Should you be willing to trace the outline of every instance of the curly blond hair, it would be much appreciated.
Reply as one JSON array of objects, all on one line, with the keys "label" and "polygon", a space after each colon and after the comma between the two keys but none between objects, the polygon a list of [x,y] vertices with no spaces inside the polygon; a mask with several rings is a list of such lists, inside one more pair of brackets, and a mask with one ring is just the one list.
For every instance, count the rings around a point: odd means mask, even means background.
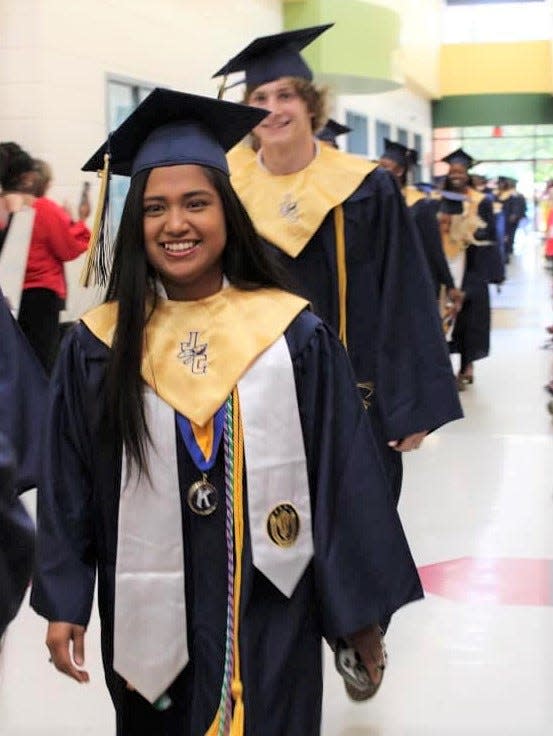
[{"label": "curly blond hair", "polygon": [[[297,95],[306,103],[307,109],[311,117],[311,126],[314,133],[321,129],[325,124],[328,118],[328,104],[329,91],[327,87],[320,87],[306,79],[298,77],[288,77]],[[247,104],[249,99],[252,94],[260,85],[250,85],[246,87],[243,98],[243,102]]]}]

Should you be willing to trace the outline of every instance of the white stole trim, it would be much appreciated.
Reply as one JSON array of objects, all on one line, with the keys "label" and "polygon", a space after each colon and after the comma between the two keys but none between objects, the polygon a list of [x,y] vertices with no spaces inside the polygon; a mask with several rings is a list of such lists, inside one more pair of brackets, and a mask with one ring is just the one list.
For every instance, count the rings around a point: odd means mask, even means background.
[{"label": "white stole trim", "polygon": [[144,410],[153,443],[146,443],[146,459],[149,476],[143,471],[139,476],[135,464],[129,476],[125,452],[122,464],[115,588],[114,639],[114,669],[152,703],[165,691],[188,662],[183,535],[177,459],[174,411],[147,386],[144,392]]},{"label": "white stole trim", "polygon": [[[121,480],[116,570],[114,628],[114,669],[152,703],[162,695],[188,662],[182,514],[178,474],[174,410],[146,386],[144,394],[145,415],[154,443],[146,444],[146,459],[150,480],[145,472],[139,476],[134,466],[130,477],[124,452]],[[292,363],[286,341],[283,335],[257,359],[238,384],[243,424],[250,533],[254,565],[287,597],[291,596],[313,555],[310,501],[307,466]],[[271,541],[267,529],[268,515],[282,502],[294,505],[300,520],[298,537],[292,547],[280,547]]]},{"label": "white stole trim", "polygon": [[[307,466],[292,363],[286,340],[283,336],[262,354],[239,382],[238,387],[243,424],[249,521],[254,566],[264,574],[285,596],[290,597],[313,555],[313,547],[310,500]],[[267,522],[271,511],[281,503],[291,503],[299,514],[300,524],[298,538],[291,547],[279,547],[268,537]]]}]

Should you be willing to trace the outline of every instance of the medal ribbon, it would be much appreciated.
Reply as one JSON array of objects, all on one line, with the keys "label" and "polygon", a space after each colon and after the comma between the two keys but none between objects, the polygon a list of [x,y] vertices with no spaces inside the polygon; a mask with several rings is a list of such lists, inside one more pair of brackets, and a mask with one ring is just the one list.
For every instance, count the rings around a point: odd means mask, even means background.
[{"label": "medal ribbon", "polygon": [[208,458],[198,441],[191,422],[180,413],[176,414],[179,430],[184,443],[194,463],[200,472],[206,474],[215,464],[219,448],[222,438],[225,419],[225,404],[216,413],[213,419],[213,439],[211,447],[211,453]]}]

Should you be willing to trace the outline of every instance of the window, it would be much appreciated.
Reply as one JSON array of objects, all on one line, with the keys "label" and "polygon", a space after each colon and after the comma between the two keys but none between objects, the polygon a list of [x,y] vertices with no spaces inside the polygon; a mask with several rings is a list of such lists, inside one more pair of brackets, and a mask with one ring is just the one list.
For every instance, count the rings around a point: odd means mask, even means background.
[{"label": "window", "polygon": [[[107,81],[107,126],[109,133],[117,128],[123,121],[154,88],[155,86],[112,78]],[[114,239],[122,211],[124,202],[129,186],[129,178],[113,175],[110,182],[110,226],[112,233],[112,239]]]},{"label": "window", "polygon": [[368,118],[364,115],[349,111],[346,111],[346,125],[352,129],[347,138],[347,151],[351,153],[363,156],[368,156]]},{"label": "window", "polygon": [[402,128],[397,128],[397,142],[403,145],[408,147],[408,131]]},{"label": "window", "polygon": [[376,121],[376,146],[377,158],[381,157],[383,153],[385,148],[384,139],[386,138],[390,139],[391,132],[391,126],[387,123]]}]

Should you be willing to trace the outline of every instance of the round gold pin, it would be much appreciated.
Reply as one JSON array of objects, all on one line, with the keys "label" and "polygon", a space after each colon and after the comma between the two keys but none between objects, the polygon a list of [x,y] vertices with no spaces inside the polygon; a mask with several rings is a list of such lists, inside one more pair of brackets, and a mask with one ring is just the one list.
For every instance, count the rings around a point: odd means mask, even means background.
[{"label": "round gold pin", "polygon": [[267,522],[267,531],[270,538],[278,547],[290,547],[294,545],[298,538],[300,529],[300,518],[294,506],[290,503],[281,503],[270,512]]}]

